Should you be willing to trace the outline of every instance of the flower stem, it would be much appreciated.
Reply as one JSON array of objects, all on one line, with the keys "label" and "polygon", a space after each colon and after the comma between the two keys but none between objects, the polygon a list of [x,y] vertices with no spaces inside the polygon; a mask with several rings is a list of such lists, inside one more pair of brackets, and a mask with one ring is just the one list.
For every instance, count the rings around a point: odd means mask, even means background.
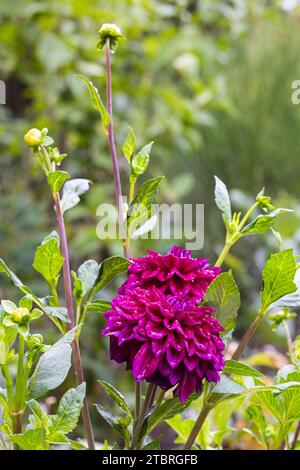
[{"label": "flower stem", "polygon": [[112,160],[114,177],[115,185],[115,190],[117,206],[118,210],[119,222],[123,245],[123,249],[125,257],[129,257],[128,249],[126,241],[126,236],[124,228],[124,216],[122,198],[122,191],[118,159],[115,143],[113,124],[112,92],[111,64],[111,57],[110,41],[108,37],[106,44],[106,75],[107,73],[106,90],[108,112],[110,116],[110,120],[108,128],[108,139],[109,149],[111,154]]},{"label": "flower stem", "polygon": [[[68,325],[68,329],[75,328],[76,324],[73,301],[71,277],[68,246],[64,221],[59,193],[56,193],[54,198],[56,210],[57,221],[60,238],[61,248],[62,255],[64,259],[63,269],[64,281],[64,287],[67,309],[70,322]],[[87,398],[85,397],[83,402],[82,415],[86,437],[87,439],[89,450],[95,450],[94,436],[88,406]],[[73,360],[77,384],[79,385],[84,381],[84,377],[81,359],[80,349],[78,339],[74,339],[71,345],[73,353]]]},{"label": "flower stem", "polygon": [[216,267],[221,267],[225,259],[233,244],[231,241],[227,240],[217,260],[215,264]]},{"label": "flower stem", "polygon": [[287,342],[288,352],[289,357],[290,355],[290,359],[292,359],[293,353],[293,342],[290,330],[288,325],[286,321],[283,321],[283,325],[285,330]]},{"label": "flower stem", "polygon": [[263,317],[264,316],[259,313],[249,327],[239,344],[232,357],[232,359],[238,361],[242,353],[251,340],[255,332]]},{"label": "flower stem", "polygon": [[186,450],[190,450],[192,447],[197,437],[197,436],[201,429],[211,409],[211,408],[204,404],[199,415],[197,419],[187,440],[183,449]]},{"label": "flower stem", "polygon": [[151,405],[152,398],[153,396],[154,390],[156,390],[156,385],[151,383],[150,383],[148,387],[142,411],[139,416],[135,429],[133,436],[131,449],[136,449],[134,448],[139,447],[140,441],[140,433],[142,429],[144,421],[145,416],[148,410]]}]

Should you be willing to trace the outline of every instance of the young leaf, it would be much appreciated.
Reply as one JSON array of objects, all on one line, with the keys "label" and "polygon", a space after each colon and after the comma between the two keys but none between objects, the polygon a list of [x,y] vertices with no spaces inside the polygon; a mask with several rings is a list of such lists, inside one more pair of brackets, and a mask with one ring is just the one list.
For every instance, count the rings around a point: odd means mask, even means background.
[{"label": "young leaf", "polygon": [[102,262],[99,268],[98,274],[91,291],[89,295],[89,300],[99,291],[105,287],[111,282],[113,278],[127,271],[129,264],[129,260],[123,257],[119,256],[115,256],[108,258]]},{"label": "young leaf", "polygon": [[231,373],[240,376],[247,376],[258,377],[263,375],[258,371],[247,365],[237,361],[233,360],[227,360],[225,364],[224,373],[231,374]]},{"label": "young leaf", "polygon": [[48,284],[55,287],[57,285],[58,275],[63,265],[64,260],[61,254],[58,242],[55,236],[54,237],[41,244],[37,249],[35,253],[34,261],[33,266],[37,272],[39,272],[45,279]]},{"label": "young leaf", "polygon": [[228,227],[231,222],[232,217],[231,206],[229,195],[226,185],[216,176],[215,177],[215,201],[217,206],[221,211],[223,215],[223,219],[225,223],[226,227]]},{"label": "young leaf", "polygon": [[159,177],[150,180],[146,182],[141,185],[138,192],[136,196],[130,205],[127,216],[127,226],[129,231],[135,230],[142,225],[153,216],[153,208],[152,206],[155,200],[158,190],[160,184],[163,178],[164,177]]},{"label": "young leaf", "polygon": [[133,176],[138,177],[143,174],[146,170],[148,166],[150,153],[152,148],[153,142],[150,142],[150,143],[144,146],[136,155],[132,157],[131,162],[131,172]]},{"label": "young leaf", "polygon": [[74,430],[77,424],[83,404],[86,388],[85,383],[82,383],[76,387],[69,390],[64,394],[60,401],[57,412],[55,416],[51,417],[51,424],[49,428],[50,433],[48,438],[51,442],[56,433],[60,433],[67,434]]},{"label": "young leaf", "polygon": [[93,312],[95,312],[99,314],[103,314],[104,313],[112,308],[112,306],[110,302],[102,299],[97,299],[87,304],[86,305],[86,309],[88,313]]},{"label": "young leaf", "polygon": [[9,300],[2,300],[1,303],[1,305],[4,311],[10,314],[14,311],[17,307],[14,303]]},{"label": "young leaf", "polygon": [[66,182],[63,188],[61,204],[62,206],[62,212],[64,213],[68,210],[76,206],[80,201],[80,196],[89,190],[90,181],[86,179],[73,179]]},{"label": "young leaf", "polygon": [[275,221],[275,217],[274,217],[269,214],[262,214],[258,216],[254,220],[244,227],[241,232],[241,236],[246,236],[252,234],[263,233],[267,231],[274,225]]},{"label": "young leaf", "polygon": [[159,435],[159,436],[149,442],[144,446],[142,450],[160,450],[160,442],[163,436],[161,435]]},{"label": "young leaf", "polygon": [[135,137],[132,129],[129,126],[129,131],[123,146],[122,149],[123,154],[129,163],[130,165],[132,155],[133,155],[135,147]]},{"label": "young leaf", "polygon": [[261,294],[262,311],[266,311],[271,304],[286,295],[295,292],[297,288],[294,281],[296,270],[296,264],[292,249],[288,249],[272,255],[271,255],[264,268],[262,273],[263,287]]},{"label": "young leaf", "polygon": [[240,306],[240,294],[231,272],[225,272],[216,277],[207,290],[204,297],[203,304],[211,307],[216,311],[215,315],[227,332],[231,330],[235,327],[235,322],[238,310]]},{"label": "young leaf", "polygon": [[71,352],[72,352],[70,344],[73,341],[75,333],[74,329],[69,332],[60,340],[52,346],[40,357],[30,381],[28,392],[28,398],[37,399],[44,396],[48,391],[56,388],[64,381],[71,366]]},{"label": "young leaf", "polygon": [[96,405],[96,408],[99,413],[107,423],[111,425],[112,427],[125,441],[126,446],[128,446],[130,442],[130,437],[128,429],[128,427],[131,421],[131,417],[127,416],[129,415],[123,416],[118,416],[111,413],[107,411],[100,405]]},{"label": "young leaf", "polygon": [[77,77],[84,81],[89,91],[90,95],[91,101],[93,108],[99,112],[103,122],[104,128],[107,131],[110,121],[110,116],[105,107],[102,101],[98,91],[91,81],[90,81],[85,77],[81,75],[77,75]]},{"label": "young leaf", "polygon": [[47,178],[49,184],[51,188],[54,195],[58,192],[59,192],[64,183],[69,179],[70,179],[70,174],[64,171],[52,171],[48,173]]},{"label": "young leaf", "polygon": [[110,384],[104,381],[99,381],[99,382],[103,387],[107,393],[117,404],[124,412],[130,416],[132,416],[132,413],[123,395],[114,387]]},{"label": "young leaf", "polygon": [[99,266],[97,262],[93,260],[86,260],[78,269],[78,278],[81,282],[82,294],[83,296],[91,290],[97,278],[99,271]]}]

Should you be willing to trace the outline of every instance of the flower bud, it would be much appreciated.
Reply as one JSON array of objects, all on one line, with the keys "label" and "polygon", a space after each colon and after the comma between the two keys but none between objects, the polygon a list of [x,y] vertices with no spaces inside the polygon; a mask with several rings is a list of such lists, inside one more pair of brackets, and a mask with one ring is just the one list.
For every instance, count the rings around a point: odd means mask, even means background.
[{"label": "flower bud", "polygon": [[19,307],[20,308],[16,308],[11,314],[12,320],[16,323],[21,323],[23,319],[24,320],[27,315],[29,319],[29,311],[27,308],[23,308]]},{"label": "flower bud", "polygon": [[32,128],[25,134],[24,138],[24,142],[30,147],[35,147],[41,144],[42,142],[43,136],[40,130],[36,129],[37,128]]},{"label": "flower bud", "polygon": [[124,37],[119,27],[114,24],[110,24],[106,23],[101,26],[101,27],[98,33],[100,40],[97,46],[98,49],[102,49],[106,42],[108,38],[110,42],[110,46],[113,50],[116,48],[118,40],[124,38]]}]

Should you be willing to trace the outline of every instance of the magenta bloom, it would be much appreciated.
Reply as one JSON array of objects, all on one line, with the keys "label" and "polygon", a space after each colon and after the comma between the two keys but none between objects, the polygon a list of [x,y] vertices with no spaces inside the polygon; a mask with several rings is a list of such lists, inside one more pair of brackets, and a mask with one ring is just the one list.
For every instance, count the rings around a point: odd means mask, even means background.
[{"label": "magenta bloom", "polygon": [[[194,276],[195,272],[200,274],[199,264],[184,253],[178,255],[173,253],[165,257],[151,253],[149,257],[141,258],[141,260],[152,258],[154,263],[148,262],[149,270],[145,281],[152,286],[146,289],[138,287],[134,289],[129,289],[118,295],[112,302],[112,309],[106,312],[107,327],[102,333],[110,338],[110,354],[112,359],[119,363],[127,362],[127,369],[131,369],[135,380],[139,381],[144,380],[159,385],[162,389],[167,390],[177,385],[175,392],[179,397],[183,404],[193,391],[201,392],[203,378],[213,383],[219,381],[219,373],[224,367],[224,359],[222,353],[224,346],[219,333],[224,329],[213,315],[214,311],[210,308],[182,302],[172,295],[167,295],[155,286],[155,280],[159,280],[160,286],[166,292],[178,292],[180,279],[184,288],[187,283],[186,292],[194,292],[192,279],[201,279]],[[152,276],[151,272],[156,270],[156,277]],[[165,267],[169,264],[168,274]],[[206,270],[212,274],[212,268]],[[137,259],[137,267],[141,261]]]},{"label": "magenta bloom", "polygon": [[129,275],[127,280],[120,289],[119,293],[123,294],[128,290],[138,287],[147,288],[154,286],[167,295],[175,296],[188,302],[196,303],[202,300],[206,290],[209,285],[222,270],[218,267],[210,267],[207,258],[191,258],[189,250],[184,250],[180,247],[174,246],[165,256],[158,253],[148,250],[148,255],[140,258],[132,259],[129,268]]}]

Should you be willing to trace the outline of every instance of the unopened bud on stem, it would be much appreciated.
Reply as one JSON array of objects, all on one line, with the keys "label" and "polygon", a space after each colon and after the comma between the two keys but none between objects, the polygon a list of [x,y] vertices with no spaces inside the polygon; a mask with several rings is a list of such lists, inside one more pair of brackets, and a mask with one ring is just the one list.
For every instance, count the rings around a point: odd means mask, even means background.
[{"label": "unopened bud on stem", "polygon": [[36,129],[37,128],[32,128],[25,134],[24,138],[24,142],[30,147],[35,147],[41,144],[42,142],[43,136],[40,130]]},{"label": "unopened bud on stem", "polygon": [[119,27],[114,24],[110,24],[106,23],[101,26],[101,27],[98,32],[99,38],[100,39],[97,46],[98,49],[102,49],[105,45],[108,38],[109,40],[111,49],[113,50],[117,47],[117,43],[120,39],[124,39],[125,38],[121,31]]}]

